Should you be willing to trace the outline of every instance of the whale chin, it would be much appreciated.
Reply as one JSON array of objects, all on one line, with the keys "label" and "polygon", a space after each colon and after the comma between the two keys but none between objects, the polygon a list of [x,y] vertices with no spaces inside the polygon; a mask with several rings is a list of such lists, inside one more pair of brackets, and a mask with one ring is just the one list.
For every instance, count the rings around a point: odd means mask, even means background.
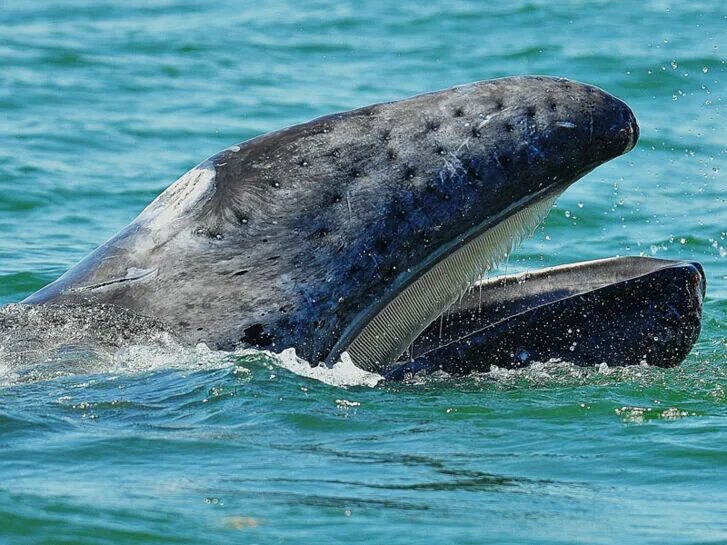
[{"label": "whale chin", "polygon": [[675,367],[687,356],[699,336],[706,281],[703,269],[699,263],[640,257],[617,257],[562,265],[510,275],[497,276],[480,281],[438,320],[419,335],[409,348],[406,358],[382,371],[388,379],[401,379],[410,374],[443,371],[455,376],[490,371],[493,366],[512,369],[553,360],[584,366],[606,364],[610,366],[648,365],[660,367]]}]

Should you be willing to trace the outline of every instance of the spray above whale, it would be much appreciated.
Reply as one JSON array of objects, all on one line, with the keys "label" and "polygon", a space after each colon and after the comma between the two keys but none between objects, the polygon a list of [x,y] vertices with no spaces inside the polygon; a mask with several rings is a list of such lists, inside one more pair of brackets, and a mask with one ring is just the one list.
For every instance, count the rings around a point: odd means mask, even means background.
[{"label": "spray above whale", "polygon": [[[161,194],[127,227],[54,282],[24,300],[23,304],[69,307],[101,305],[161,321],[180,339],[225,350],[244,345],[277,351],[291,347],[311,364],[336,362],[345,351],[363,369],[396,375],[411,360],[421,368],[483,369],[503,345],[472,342],[474,334],[512,319],[524,343],[536,344],[551,330],[518,317],[525,312],[549,308],[549,324],[557,324],[573,307],[592,309],[592,321],[617,325],[620,292],[636,289],[653,294],[628,312],[655,312],[667,308],[660,299],[689,318],[681,321],[655,320],[657,330],[672,343],[623,351],[622,364],[645,361],[638,352],[655,355],[648,363],[674,365],[689,351],[698,333],[705,276],[697,264],[613,261],[609,266],[576,265],[545,273],[535,282],[490,283],[485,287],[492,306],[462,308],[461,297],[541,222],[558,196],[573,183],[599,165],[632,150],[638,138],[638,125],[628,105],[595,87],[556,77],[511,77],[475,83],[394,102],[331,115],[265,135],[231,147],[196,166]],[[607,361],[609,346],[640,345],[647,339],[615,335],[590,336],[593,361]],[[450,308],[469,317],[456,323],[457,333],[437,347],[430,328]],[[518,351],[518,339],[510,340],[511,365],[525,364],[535,349]],[[568,343],[550,343],[546,356],[567,358]],[[677,279],[665,296],[646,289],[665,279]],[[599,291],[602,306],[584,304],[585,292]],[[591,275],[591,288],[575,289],[574,284]],[[520,300],[520,304],[497,308],[498,293],[503,301]],[[410,348],[428,345],[414,360]],[[688,335],[673,335],[684,327]]]}]

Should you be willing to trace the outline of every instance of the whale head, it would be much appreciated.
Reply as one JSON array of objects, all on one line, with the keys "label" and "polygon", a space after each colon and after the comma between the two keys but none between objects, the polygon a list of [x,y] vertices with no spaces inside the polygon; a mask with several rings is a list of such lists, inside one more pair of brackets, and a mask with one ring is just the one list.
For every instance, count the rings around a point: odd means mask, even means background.
[{"label": "whale head", "polygon": [[375,371],[399,357],[413,339],[487,271],[495,266],[543,219],[559,194],[593,168],[634,148],[639,128],[629,106],[596,87],[558,78],[512,77],[470,84],[394,102],[331,115],[261,136],[224,150],[188,172],[147,207],[136,220],[67,273],[27,299],[26,303],[67,304],[82,302],[112,304],[166,321],[190,342],[204,342],[222,349],[244,344],[279,351],[292,346],[308,362],[333,361],[346,351],[359,367]]}]

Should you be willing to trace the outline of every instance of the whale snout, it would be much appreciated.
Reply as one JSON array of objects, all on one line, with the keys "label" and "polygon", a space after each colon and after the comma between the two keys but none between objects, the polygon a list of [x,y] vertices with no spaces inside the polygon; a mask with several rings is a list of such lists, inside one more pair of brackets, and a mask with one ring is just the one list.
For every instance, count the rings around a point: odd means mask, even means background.
[{"label": "whale snout", "polygon": [[630,151],[636,146],[640,133],[639,126],[634,114],[628,106],[626,106],[628,113],[628,122],[627,126],[619,131],[621,136],[628,140],[627,141],[623,153],[626,153]]},{"label": "whale snout", "polygon": [[615,104],[613,107],[613,117],[616,119],[606,132],[617,155],[621,155],[630,151],[634,148],[638,140],[639,134],[639,127],[634,114],[630,107],[620,100],[614,97],[610,97]]},{"label": "whale snout", "polygon": [[698,262],[693,261],[682,264],[682,266],[688,269],[691,274],[690,274],[688,282],[693,292],[701,295],[700,299],[703,299],[706,293],[706,277],[703,266]]},{"label": "whale snout", "polygon": [[636,146],[640,132],[638,123],[634,114],[630,107],[619,99],[600,90],[603,95],[603,99],[598,109],[594,112],[593,121],[593,133],[594,141],[599,147],[599,159],[603,161],[617,157],[630,151]]}]

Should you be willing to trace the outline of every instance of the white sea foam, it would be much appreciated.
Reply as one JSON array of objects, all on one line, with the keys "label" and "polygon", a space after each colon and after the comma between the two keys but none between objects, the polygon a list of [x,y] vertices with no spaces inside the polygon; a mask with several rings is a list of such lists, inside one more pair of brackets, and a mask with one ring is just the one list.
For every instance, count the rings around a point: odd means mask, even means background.
[{"label": "white sea foam", "polygon": [[330,367],[322,363],[314,368],[308,362],[298,357],[294,349],[290,348],[276,355],[272,354],[276,364],[298,375],[316,380],[334,386],[342,387],[347,386],[359,386],[374,387],[382,381],[383,377],[377,374],[365,371],[355,366],[346,352],[342,354],[340,360]]},{"label": "white sea foam", "polygon": [[341,387],[352,386],[363,386],[374,387],[383,379],[380,375],[364,371],[353,364],[348,354],[344,353],[339,361],[331,367],[322,364],[316,367],[311,366],[306,360],[299,358],[292,347],[278,354],[252,349],[241,349],[231,353],[209,349],[203,342],[192,348],[177,347],[172,349],[155,346],[133,345],[121,349],[114,355],[112,368],[108,372],[142,372],[165,368],[205,370],[224,368],[233,364],[239,366],[240,358],[245,363],[250,363],[256,358],[263,357],[267,363],[283,368],[297,375],[319,381],[329,385]]},{"label": "white sea foam", "polygon": [[221,369],[232,367],[249,372],[261,358],[266,365],[274,365],[297,375],[338,387],[361,386],[374,387],[384,379],[380,375],[364,371],[355,366],[346,353],[331,367],[322,364],[315,367],[297,356],[293,347],[278,354],[252,349],[243,349],[233,352],[213,350],[201,343],[194,347],[182,346],[170,339],[162,339],[156,344],[130,344],[112,352],[97,346],[85,346],[80,344],[55,346],[43,352],[23,354],[23,358],[17,358],[18,354],[5,354],[0,345],[0,386],[10,386],[52,380],[77,375],[109,374],[114,375],[130,375],[168,369],[199,371]]},{"label": "white sea foam", "polygon": [[227,352],[212,350],[203,342],[193,347],[169,346],[165,347],[146,345],[129,345],[118,350],[113,356],[112,367],[106,370],[107,372],[120,373],[132,373],[152,371],[165,368],[178,369],[208,370],[229,367],[232,363],[232,355]]}]

